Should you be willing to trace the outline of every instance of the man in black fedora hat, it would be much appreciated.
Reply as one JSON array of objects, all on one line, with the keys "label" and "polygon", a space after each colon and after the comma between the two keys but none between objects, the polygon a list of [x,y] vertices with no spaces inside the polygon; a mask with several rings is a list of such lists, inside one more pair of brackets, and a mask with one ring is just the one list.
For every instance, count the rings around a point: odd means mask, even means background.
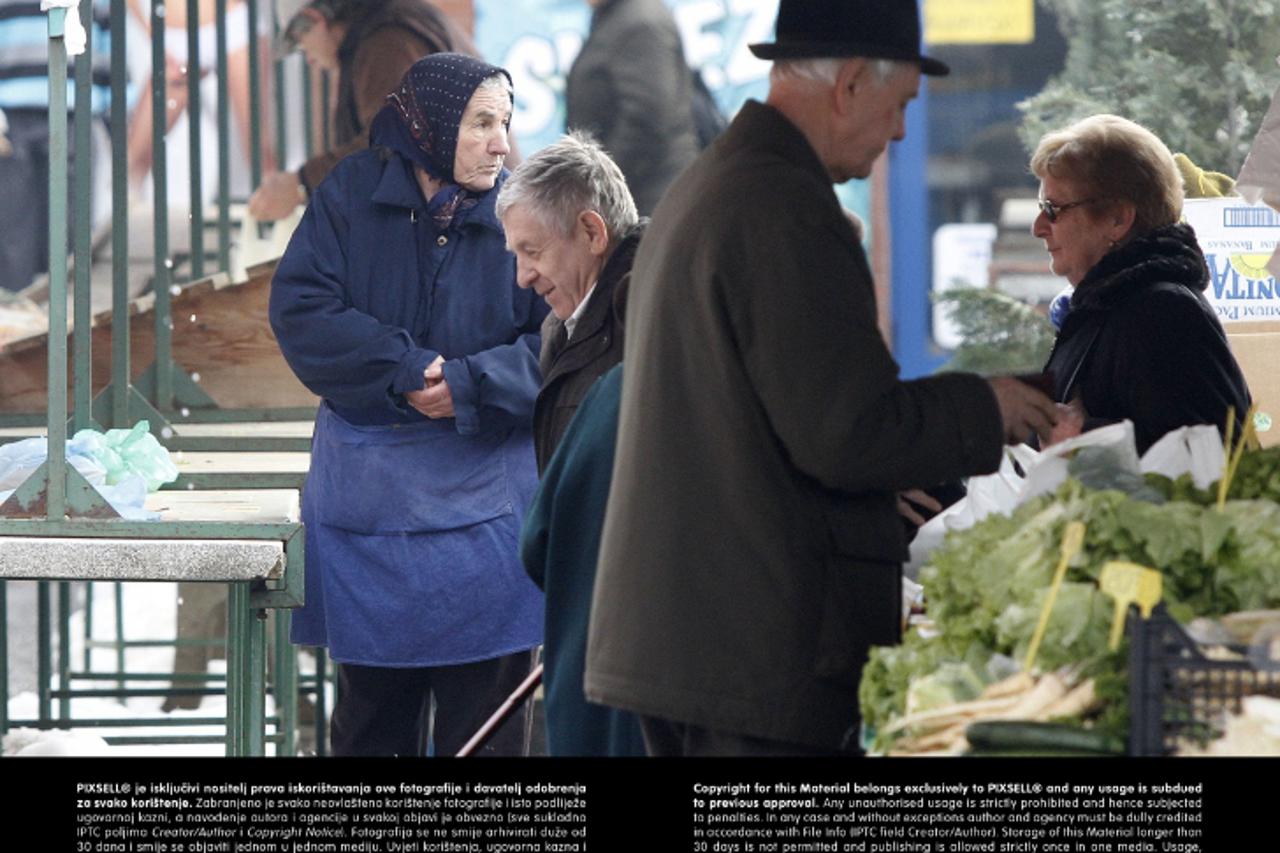
[{"label": "man in black fedora hat", "polygon": [[591,617],[585,690],[588,699],[638,712],[651,755],[856,754],[859,679],[869,646],[896,643],[900,632],[900,564],[907,554],[895,493],[996,469],[1003,443],[1050,431],[1056,414],[1050,399],[1013,379],[954,374],[904,382],[877,328],[873,282],[865,255],[831,185],[867,175],[890,141],[903,138],[905,111],[924,74],[945,74],[947,66],[921,54],[916,0],[781,1],[775,42],[751,46],[756,55],[774,60],[766,103],[750,102],[660,201],[634,264],[617,451]]}]

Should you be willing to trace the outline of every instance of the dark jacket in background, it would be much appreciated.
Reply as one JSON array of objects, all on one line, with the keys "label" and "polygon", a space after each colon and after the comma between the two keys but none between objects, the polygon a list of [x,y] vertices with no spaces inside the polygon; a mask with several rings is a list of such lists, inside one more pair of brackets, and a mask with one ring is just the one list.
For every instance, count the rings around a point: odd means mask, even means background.
[{"label": "dark jacket in background", "polygon": [[566,87],[567,128],[590,130],[623,171],[641,215],[649,215],[670,183],[699,153],[693,120],[691,76],[672,14],[661,0],[611,0],[595,10],[589,34],[568,75]]},{"label": "dark jacket in background", "polygon": [[556,756],[644,755],[645,751],[638,721],[633,714],[585,702],[582,685],[590,608],[595,582],[597,557],[611,477],[621,389],[621,367],[614,367],[589,389],[545,471],[525,519],[520,541],[521,557],[530,576],[544,589],[547,601],[544,654],[544,682],[549,754]]},{"label": "dark jacket in background", "polygon": [[830,749],[853,748],[859,723],[857,688],[869,645],[896,643],[901,632],[901,563],[907,553],[894,491],[995,470],[1002,453],[1001,416],[988,382],[959,373],[904,382],[878,328],[873,280],[863,249],[833,190],[828,172],[802,133],[775,108],[750,102],[663,198],[638,250],[628,299],[623,394],[615,463],[590,621],[585,692],[588,699],[639,713],[738,734]]},{"label": "dark jacket in background", "polygon": [[385,104],[386,97],[398,84],[416,60],[440,52],[458,52],[478,57],[478,53],[468,37],[440,11],[426,0],[387,0],[383,3],[359,5],[338,52],[340,68],[333,124],[332,148],[309,159],[300,170],[301,182],[312,191],[341,159],[367,146],[369,126],[374,116]]},{"label": "dark jacket in background", "polygon": [[639,226],[621,239],[607,260],[585,310],[577,323],[572,339],[565,339],[565,324],[553,314],[548,314],[543,324],[540,363],[543,380],[534,408],[534,442],[539,473],[543,472],[584,396],[599,377],[623,358],[623,321],[627,281],[643,228]]},{"label": "dark jacket in background", "polygon": [[1205,260],[1189,225],[1164,226],[1107,254],[1075,288],[1068,312],[1046,367],[1055,377],[1055,399],[1063,403],[1079,395],[1089,416],[1086,429],[1129,418],[1134,424],[1137,448],[1140,455],[1167,432],[1183,426],[1210,423],[1224,430],[1229,406],[1235,409],[1237,436],[1242,417],[1250,405],[1250,394],[1221,326],[1203,293],[1209,281]]}]

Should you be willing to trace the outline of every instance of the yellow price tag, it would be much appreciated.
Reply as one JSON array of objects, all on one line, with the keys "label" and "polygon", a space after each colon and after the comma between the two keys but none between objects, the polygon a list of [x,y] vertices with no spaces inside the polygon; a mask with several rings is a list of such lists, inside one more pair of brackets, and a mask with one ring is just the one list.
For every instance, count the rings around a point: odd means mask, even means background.
[{"label": "yellow price tag", "polygon": [[1064,579],[1069,560],[1082,548],[1086,527],[1081,521],[1072,521],[1065,527],[1061,548],[1061,556],[1057,567],[1036,628],[1033,635],[1024,663],[1025,672],[1031,673],[1041,643],[1059,590]]},{"label": "yellow price tag", "polygon": [[1153,569],[1125,561],[1111,561],[1104,565],[1100,577],[1100,589],[1115,600],[1115,609],[1108,647],[1113,651],[1118,648],[1129,605],[1136,604],[1144,618],[1149,617],[1154,607],[1162,598],[1162,574]]}]

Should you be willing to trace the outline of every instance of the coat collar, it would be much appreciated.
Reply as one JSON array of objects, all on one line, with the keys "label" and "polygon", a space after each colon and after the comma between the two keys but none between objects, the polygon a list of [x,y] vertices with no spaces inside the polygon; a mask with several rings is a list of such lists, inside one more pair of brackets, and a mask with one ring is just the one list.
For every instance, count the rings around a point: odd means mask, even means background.
[{"label": "coat collar", "polygon": [[631,270],[640,241],[648,221],[642,219],[619,243],[606,261],[587,307],[576,325],[573,338],[556,347],[556,342],[561,341],[565,322],[548,313],[542,332],[548,346],[543,359],[544,385],[555,375],[577,368],[573,360],[563,363],[561,357],[591,339],[607,325],[610,318],[614,318],[616,327],[621,329],[626,295],[626,279]]},{"label": "coat collar", "polygon": [[[385,153],[382,172],[372,195],[372,201],[376,204],[413,210],[424,216],[427,206],[413,173],[411,164],[401,156],[384,148]],[[503,234],[501,223],[496,214],[496,197],[510,172],[504,167],[493,188],[482,196],[478,204],[465,215],[462,225],[480,225],[498,233]]]},{"label": "coat collar", "polygon": [[1147,286],[1161,282],[1177,284],[1195,292],[1204,291],[1208,284],[1208,272],[1203,254],[1197,243],[1193,229],[1187,224],[1174,224],[1160,227],[1108,253],[1089,271],[1072,294],[1072,309],[1106,309],[1134,295]]},{"label": "coat collar", "polygon": [[739,111],[729,127],[722,135],[727,151],[741,147],[750,147],[753,151],[767,150],[797,167],[809,172],[819,181],[828,187],[831,203],[839,207],[830,175],[818,155],[800,129],[781,112],[770,105],[749,99]]}]

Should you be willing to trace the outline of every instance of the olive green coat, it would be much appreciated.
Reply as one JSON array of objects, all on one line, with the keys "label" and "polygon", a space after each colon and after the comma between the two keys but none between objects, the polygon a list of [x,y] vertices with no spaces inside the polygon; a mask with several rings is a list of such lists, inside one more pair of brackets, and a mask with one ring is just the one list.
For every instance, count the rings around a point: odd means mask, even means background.
[{"label": "olive green coat", "polygon": [[903,383],[877,328],[873,284],[865,256],[816,155],[798,129],[768,105],[748,102],[730,127],[673,186],[659,206],[637,256],[629,295],[620,429],[591,620],[585,692],[590,700],[677,721],[792,743],[845,748],[856,742],[858,679],[869,645],[895,643],[900,633],[900,563],[907,554],[894,491],[994,470],[1000,458],[1003,431],[993,392],[979,377],[959,374]]}]

